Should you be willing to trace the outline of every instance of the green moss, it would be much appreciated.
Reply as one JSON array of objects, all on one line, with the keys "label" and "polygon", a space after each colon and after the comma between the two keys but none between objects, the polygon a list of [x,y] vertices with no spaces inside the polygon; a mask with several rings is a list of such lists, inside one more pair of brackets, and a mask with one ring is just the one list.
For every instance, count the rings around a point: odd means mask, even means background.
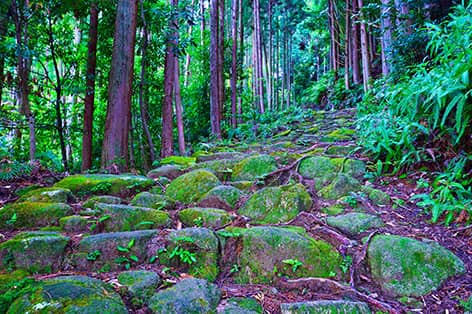
[{"label": "green moss", "polygon": [[96,209],[100,210],[103,216],[109,216],[109,218],[103,222],[103,227],[105,231],[126,231],[161,228],[170,226],[171,220],[168,213],[160,210],[148,208],[124,205],[106,204],[97,204]]},{"label": "green moss", "polygon": [[196,163],[196,159],[195,157],[175,156],[170,156],[160,160],[160,165],[177,165],[181,166],[185,168],[189,167],[195,164]]},{"label": "green moss", "polygon": [[[307,235],[303,228],[258,227],[247,229],[227,229],[231,232],[236,232],[241,236],[242,242],[242,250],[234,263],[240,266],[240,271],[234,276],[237,283],[272,283],[279,274],[292,278],[307,277],[330,277],[334,273],[338,273],[340,264],[342,259],[338,252],[329,244],[323,241],[318,241],[311,238]],[[296,271],[282,261],[289,259],[295,259],[303,263]]]},{"label": "green moss", "polygon": [[221,313],[224,314],[263,314],[264,312],[263,308],[256,299],[252,298],[246,298],[238,297],[236,298],[229,298],[226,305]]},{"label": "green moss", "polygon": [[195,170],[179,177],[170,183],[166,191],[166,196],[170,198],[181,202],[187,204],[198,201],[202,196],[216,186],[220,185],[220,182],[216,176],[210,172],[205,170]]},{"label": "green moss", "polygon": [[147,192],[143,192],[138,194],[131,200],[130,205],[157,209],[164,210],[171,210],[175,208],[175,202],[167,197],[163,195],[154,194]]},{"label": "green moss", "polygon": [[328,217],[326,221],[328,225],[332,226],[337,228],[343,232],[350,235],[356,235],[372,228],[378,228],[384,225],[383,221],[379,217],[363,213],[349,213],[344,215],[333,217]]},{"label": "green moss", "polygon": [[55,232],[23,232],[9,240],[0,244],[0,258],[2,262],[0,268],[7,269],[22,269],[32,273],[48,273],[59,268],[64,254],[65,248],[70,239]]},{"label": "green moss", "polygon": [[19,203],[15,203],[5,206],[0,212],[0,230],[15,228],[42,227],[42,226],[57,225],[60,218],[69,215],[73,214],[73,209],[66,204],[57,203],[27,202],[23,202]]},{"label": "green moss", "polygon": [[285,222],[294,218],[301,211],[307,210],[312,206],[312,201],[310,196],[303,185],[299,184],[291,185],[277,187],[271,187],[265,188],[257,192],[239,209],[238,214],[251,218],[253,223],[259,224],[276,223]]},{"label": "green moss", "polygon": [[273,136],[273,138],[278,138],[283,137],[288,135],[293,131],[289,129],[281,132],[280,132]]},{"label": "green moss", "polygon": [[38,202],[61,203],[66,203],[71,200],[73,196],[71,191],[67,189],[57,188],[51,187],[53,188],[41,188],[33,190],[23,194],[17,202],[23,202],[27,201],[32,202]]},{"label": "green moss", "polygon": [[[170,266],[182,267],[185,268],[188,273],[198,278],[202,278],[211,281],[215,281],[219,272],[218,265],[218,259],[219,253],[218,244],[218,239],[214,233],[210,230],[205,228],[187,228],[179,230],[175,230],[170,233],[167,238],[168,243],[167,251],[159,255],[159,258],[162,264]],[[195,254],[196,261],[190,264],[184,263],[177,256],[170,259],[170,254],[176,247],[180,247],[183,249]]]},{"label": "green moss", "polygon": [[62,217],[59,221],[59,223],[62,229],[67,232],[78,232],[87,230],[87,225],[88,221],[86,218],[79,216],[65,216],[67,217]]},{"label": "green moss", "polygon": [[83,175],[73,175],[65,178],[54,185],[56,187],[65,188],[70,190],[75,194],[79,196],[83,196],[95,194],[103,194],[118,195],[127,194],[133,191],[142,190],[147,188],[153,185],[153,180],[143,176],[127,175],[88,174]]},{"label": "green moss", "polygon": [[334,204],[334,205],[323,207],[320,209],[322,213],[329,215],[338,215],[344,213],[345,209],[343,205],[339,204]]},{"label": "green moss", "polygon": [[219,228],[231,222],[234,218],[229,213],[225,211],[220,209],[208,208],[188,208],[179,212],[179,218],[185,226],[191,227],[194,226],[212,228]]},{"label": "green moss", "polygon": [[203,200],[210,198],[216,198],[221,201],[225,202],[230,208],[234,208],[235,207],[237,203],[243,195],[243,193],[238,189],[232,186],[225,186],[221,185],[223,186],[218,186],[214,188],[207,193],[202,197],[202,201]]},{"label": "green moss", "polygon": [[352,192],[357,192],[361,190],[362,186],[359,181],[352,177],[344,174],[338,174],[336,178],[328,185],[319,191],[320,196],[326,199],[332,200],[336,200],[348,195]]},{"label": "green moss", "polygon": [[118,197],[105,195],[100,195],[102,196],[95,196],[91,197],[81,205],[84,208],[94,208],[95,204],[99,203],[112,204],[121,204],[122,200],[122,199]]},{"label": "green moss", "polygon": [[355,130],[350,129],[346,128],[340,128],[331,132],[321,139],[322,142],[330,142],[345,141],[352,140],[355,133]]},{"label": "green moss", "polygon": [[355,302],[347,300],[321,300],[319,301],[301,302],[281,304],[281,308],[283,313],[293,313],[316,314],[334,313],[353,314],[370,314],[372,313],[367,303],[361,302]]},{"label": "green moss", "polygon": [[140,302],[141,301],[148,301],[155,291],[162,280],[157,273],[150,271],[145,271],[140,270],[136,271],[121,272],[118,276],[118,282],[122,285],[126,286],[130,295],[134,298],[138,298]]},{"label": "green moss", "polygon": [[391,235],[381,235],[373,237],[368,249],[368,259],[373,279],[381,286],[382,290],[396,296],[422,296],[436,289],[448,278],[465,272],[465,267],[462,261],[451,252],[434,242],[429,243],[421,242],[411,238]]},{"label": "green moss", "polygon": [[29,273],[23,270],[17,270],[7,273],[0,273],[0,294],[4,294],[6,291],[10,289],[11,285],[12,284],[21,280],[29,275]]},{"label": "green moss", "polygon": [[250,190],[254,183],[253,181],[233,181],[235,182],[230,182],[229,184],[234,187],[238,189],[243,191],[247,191]]},{"label": "green moss", "polygon": [[276,162],[274,158],[268,155],[258,155],[256,156],[252,156],[242,160],[237,164],[233,170],[232,180],[235,181],[247,180],[249,181],[254,180],[271,172],[277,169]]},{"label": "green moss", "polygon": [[386,205],[390,204],[391,200],[390,196],[386,193],[380,190],[369,187],[364,187],[363,192],[365,192],[368,196],[371,201],[376,205]]}]

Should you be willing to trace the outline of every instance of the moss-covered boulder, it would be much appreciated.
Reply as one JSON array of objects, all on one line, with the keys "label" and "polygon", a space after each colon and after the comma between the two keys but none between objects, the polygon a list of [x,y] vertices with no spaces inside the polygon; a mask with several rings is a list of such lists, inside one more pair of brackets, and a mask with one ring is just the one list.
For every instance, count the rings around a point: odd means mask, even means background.
[{"label": "moss-covered boulder", "polygon": [[225,300],[220,313],[225,314],[263,314],[264,312],[263,308],[256,299],[252,298],[241,298],[232,298]]},{"label": "moss-covered boulder", "polygon": [[182,280],[174,286],[165,290],[160,291],[153,296],[148,304],[153,313],[159,314],[164,313],[187,314],[216,313],[216,309],[221,297],[221,292],[216,285],[210,283],[204,280],[200,279],[187,278]]},{"label": "moss-covered boulder", "polygon": [[255,180],[259,177],[263,176],[272,172],[276,170],[277,166],[275,158],[271,156],[267,155],[255,155],[242,160],[234,167],[232,175],[232,181],[251,181]]},{"label": "moss-covered boulder", "polygon": [[2,262],[0,268],[7,269],[20,269],[25,270],[31,273],[47,273],[59,270],[65,253],[65,249],[70,239],[55,232],[25,232],[17,235],[11,239],[0,244],[0,259]]},{"label": "moss-covered boulder", "polygon": [[[157,234],[158,230],[140,230],[140,231],[104,233],[84,237],[80,242],[76,251],[71,258],[71,266],[81,270],[97,270],[106,271],[124,269],[127,263],[133,264],[137,262],[130,259],[131,255],[136,256],[139,264],[147,260],[147,246],[150,242]],[[119,247],[124,249],[117,249]]]},{"label": "moss-covered boulder", "polygon": [[168,164],[170,165],[164,165],[155,169],[152,170],[147,173],[147,177],[150,178],[155,179],[159,179],[160,177],[164,177],[168,178],[172,180],[176,178],[182,174],[182,170],[179,166]]},{"label": "moss-covered boulder", "polygon": [[384,225],[382,219],[377,216],[364,213],[355,212],[357,213],[350,213],[333,217],[328,217],[326,220],[327,224],[340,230],[345,233],[349,235],[356,235],[363,232],[373,228],[378,228]]},{"label": "moss-covered boulder", "polygon": [[219,244],[218,239],[212,230],[205,228],[184,228],[186,229],[174,230],[168,234],[166,250],[159,253],[159,259],[162,264],[182,268],[190,274],[196,277],[206,279],[210,281],[214,281],[218,274],[218,256],[219,252],[218,248]]},{"label": "moss-covered boulder", "polygon": [[129,271],[123,272],[118,275],[118,281],[120,285],[126,286],[129,294],[136,303],[147,302],[154,293],[158,286],[162,281],[160,277],[157,273],[151,271],[138,270],[134,271]]},{"label": "moss-covered boulder", "polygon": [[240,249],[235,260],[227,263],[238,265],[240,270],[234,276],[236,283],[271,283],[280,275],[292,278],[309,277],[331,277],[339,273],[339,266],[342,261],[341,257],[334,247],[324,241],[316,240],[308,236],[303,228],[297,227],[266,227],[260,226],[247,229],[237,228],[227,228],[218,232],[219,236],[225,238],[225,246],[223,254],[227,249],[235,250],[229,239],[240,241]]},{"label": "moss-covered boulder", "polygon": [[155,229],[170,226],[171,220],[168,213],[160,210],[149,208],[130,206],[126,205],[104,204],[95,204],[95,209],[99,210],[102,213],[102,217],[106,216],[102,223],[103,225],[103,229],[108,232],[119,231],[128,231],[148,229]]},{"label": "moss-covered boulder", "polygon": [[303,185],[300,184],[290,185],[278,187],[268,187],[261,190],[252,195],[243,206],[239,209],[238,214],[251,218],[253,223],[262,224],[286,222],[296,217],[299,212],[307,210],[311,207],[312,203],[311,197]]},{"label": "moss-covered boulder", "polygon": [[281,314],[324,314],[328,313],[359,314],[368,314],[372,313],[367,304],[362,302],[356,302],[344,300],[323,300],[319,301],[304,302],[290,303],[285,303],[281,304]]},{"label": "moss-covered boulder", "polygon": [[237,203],[243,195],[242,191],[232,186],[221,185],[214,188],[204,195],[200,201],[200,203],[205,202],[211,203],[216,201],[217,202],[221,202],[224,207],[222,208],[226,208],[233,209]]},{"label": "moss-covered boulder", "polygon": [[66,203],[73,199],[73,195],[71,191],[67,189],[60,188],[56,188],[52,187],[53,188],[41,188],[30,191],[21,196],[18,202],[38,202],[59,203]]},{"label": "moss-covered boulder", "polygon": [[249,191],[252,187],[254,183],[253,181],[234,181],[228,183],[229,185],[234,187],[240,190],[245,191]]},{"label": "moss-covered boulder", "polygon": [[319,191],[319,195],[324,198],[330,200],[337,200],[352,193],[358,192],[362,190],[362,186],[360,182],[356,179],[348,175],[344,174],[338,174],[331,183],[326,186]]},{"label": "moss-covered boulder", "polygon": [[88,221],[86,218],[81,216],[73,215],[74,216],[70,216],[62,217],[59,221],[60,226],[64,231],[69,232],[78,232],[87,230]]},{"label": "moss-covered boulder", "polygon": [[245,155],[241,153],[237,152],[216,152],[218,153],[214,153],[208,154],[202,153],[198,154],[197,159],[197,163],[201,163],[210,161],[219,160],[238,160],[243,159]]},{"label": "moss-covered boulder", "polygon": [[215,174],[220,180],[225,181],[230,181],[233,170],[239,162],[239,160],[227,159],[222,159],[220,160],[215,160],[199,163],[193,166],[192,169],[205,169]]},{"label": "moss-covered boulder", "polygon": [[130,202],[130,205],[135,206],[151,208],[165,210],[171,210],[175,208],[175,202],[164,195],[154,194],[147,192],[141,192],[134,197]]},{"label": "moss-covered boulder", "polygon": [[363,192],[367,194],[369,199],[376,205],[388,205],[391,203],[391,199],[389,195],[381,190],[370,187],[363,187]]},{"label": "moss-covered boulder", "polygon": [[341,204],[334,204],[329,206],[323,207],[320,210],[321,212],[329,216],[339,215],[344,213],[345,211],[345,206]]},{"label": "moss-covered boulder", "polygon": [[173,181],[171,183],[167,188],[166,192],[166,196],[170,198],[181,202],[187,204],[198,201],[199,199],[209,191],[220,184],[220,182],[216,176],[212,173],[206,170],[201,170],[199,169],[185,174],[179,177]]},{"label": "moss-covered boulder", "polygon": [[226,211],[221,209],[209,208],[201,208],[198,207],[194,208],[188,208],[183,210],[179,212],[178,216],[180,220],[185,226],[190,227],[196,226],[198,227],[215,228],[219,228],[231,222],[235,218]]},{"label": "moss-covered boulder", "polygon": [[54,225],[58,225],[60,218],[66,216],[73,214],[73,209],[66,204],[60,203],[28,202],[21,202],[7,205],[2,209],[0,209],[0,230],[16,228],[41,227]]},{"label": "moss-covered boulder", "polygon": [[190,167],[196,163],[196,159],[195,157],[177,156],[169,156],[160,160],[159,163],[161,165],[175,165],[180,166],[184,168]]},{"label": "moss-covered boulder", "polygon": [[392,235],[378,235],[373,238],[368,249],[368,260],[374,281],[380,285],[383,291],[396,296],[422,296],[436,289],[448,278],[465,272],[465,267],[462,261],[451,252],[438,244],[434,242],[422,242],[411,238]]},{"label": "moss-covered boulder", "polygon": [[26,293],[18,298],[10,307],[7,314],[26,313],[79,313],[88,314],[98,313],[109,314],[126,314],[128,312],[120,296],[114,291],[112,287],[96,279],[84,276],[63,276],[35,283]]},{"label": "moss-covered boulder", "polygon": [[354,134],[355,134],[355,130],[343,127],[335,130],[329,133],[320,140],[323,142],[341,142],[346,141],[353,140]]},{"label": "moss-covered boulder", "polygon": [[110,204],[120,204],[122,203],[122,199],[118,197],[107,195],[103,195],[99,196],[93,196],[86,200],[82,205],[83,208],[88,208],[93,209],[95,205],[95,204],[99,203]]},{"label": "moss-covered boulder", "polygon": [[144,176],[128,175],[93,174],[81,174],[77,175],[74,175],[67,177],[55,184],[55,187],[70,189],[74,194],[79,196],[92,195],[100,195],[104,194],[115,195],[125,195],[134,191],[146,189],[153,185],[154,181]]},{"label": "moss-covered boulder", "polygon": [[335,179],[338,174],[341,173],[357,178],[361,178],[365,174],[366,168],[365,163],[359,160],[346,158],[332,158],[320,156],[315,156],[304,159],[300,163],[298,172],[304,177],[315,180],[315,188],[320,189],[328,184]]}]

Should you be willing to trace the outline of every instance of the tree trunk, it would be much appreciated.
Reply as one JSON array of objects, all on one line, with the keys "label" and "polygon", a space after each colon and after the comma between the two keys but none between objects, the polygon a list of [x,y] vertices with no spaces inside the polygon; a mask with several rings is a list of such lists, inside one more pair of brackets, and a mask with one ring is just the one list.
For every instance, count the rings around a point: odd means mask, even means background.
[{"label": "tree trunk", "polygon": [[[188,83],[190,75],[190,67],[191,57],[189,53],[187,53],[186,58],[186,60],[184,70],[184,87],[188,87]],[[190,39],[193,31],[193,29],[192,24],[190,24],[188,31],[188,36]],[[195,0],[192,0],[191,5],[192,10],[194,8]]]},{"label": "tree trunk", "polygon": [[357,0],[352,0],[352,37],[351,41],[352,45],[352,51],[351,64],[353,76],[353,82],[357,85],[361,83],[360,59],[360,51],[359,47],[360,43],[359,44],[360,33],[358,20],[357,15],[358,17],[358,5]]},{"label": "tree trunk", "polygon": [[221,129],[220,125],[221,121],[220,116],[220,94],[219,90],[220,88],[219,69],[220,71],[219,62],[219,54],[220,50],[218,46],[219,44],[219,6],[217,0],[211,0],[210,13],[210,30],[211,32],[210,63],[210,118],[212,135],[218,139],[221,139]]},{"label": "tree trunk", "polygon": [[205,18],[205,0],[200,0],[200,15],[201,20],[200,25],[200,39],[201,43],[200,43],[203,48],[204,44],[204,35],[206,23]]},{"label": "tree trunk", "polygon": [[11,5],[12,0],[6,0],[1,2],[0,5],[0,60],[0,108],[2,103],[3,86],[4,78],[4,67],[6,48],[3,43],[6,43],[5,36],[8,28],[9,12]]},{"label": "tree trunk", "polygon": [[350,59],[351,55],[350,51],[351,35],[351,24],[350,26],[351,21],[350,17],[351,11],[350,6],[350,2],[351,1],[347,0],[345,2],[345,59],[344,63],[345,71],[344,75],[345,81],[345,89],[348,90],[350,89],[350,63],[351,65]]},{"label": "tree trunk", "polygon": [[364,91],[366,92],[370,89],[369,83],[370,85],[370,65],[369,54],[368,39],[367,28],[364,15],[362,10],[363,8],[363,0],[358,0],[358,6],[360,13],[361,22],[360,26],[361,34],[361,47],[362,61],[363,77],[363,81]]},{"label": "tree trunk", "polygon": [[403,0],[394,0],[395,7],[396,7],[397,14],[396,25],[397,23],[397,28],[400,32],[401,33],[411,34],[412,32],[412,22],[409,15],[409,7],[408,3]]},{"label": "tree trunk", "polygon": [[238,39],[237,33],[238,25],[239,0],[232,0],[232,24],[231,28],[232,34],[232,56],[231,79],[231,123],[233,128],[237,128],[237,89],[238,67],[238,47],[237,43]]},{"label": "tree trunk", "polygon": [[334,71],[335,79],[339,78],[338,77],[339,68],[340,60],[339,27],[336,9],[335,5],[334,0],[328,0],[328,15],[329,23],[330,37],[331,47],[330,52],[331,50],[331,64],[332,68],[330,68]]},{"label": "tree trunk", "polygon": [[[174,51],[177,46],[177,21],[174,17],[170,22],[170,27],[171,31],[170,38],[167,39],[167,50],[165,60],[164,85],[164,99],[162,107],[162,129],[161,152],[161,157],[167,157],[173,155],[173,100],[175,73],[175,55]],[[177,10],[178,2],[177,0],[171,0],[171,4],[174,10]]]},{"label": "tree trunk", "polygon": [[260,24],[260,4],[259,0],[254,0],[253,16],[254,22],[254,41],[255,45],[253,51],[254,56],[255,78],[255,92],[256,90],[255,99],[258,105],[260,113],[264,113],[265,109],[264,104],[264,85],[263,80],[264,80],[262,67],[263,63],[262,58],[261,29]]},{"label": "tree trunk", "polygon": [[129,154],[128,151],[128,143],[131,112],[131,99],[134,61],[134,51],[136,32],[137,0],[119,0],[117,7],[111,69],[109,81],[108,102],[102,153],[102,167],[107,167],[114,163],[118,163],[120,170],[127,170]]},{"label": "tree trunk", "polygon": [[385,78],[390,72],[390,70],[392,59],[392,34],[391,11],[391,5],[390,0],[382,0],[381,15],[381,37],[382,59],[382,73]]},{"label": "tree trunk", "polygon": [[224,116],[225,91],[224,72],[224,37],[225,31],[224,33],[225,19],[225,0],[219,0],[219,16],[218,23],[219,21],[218,40],[218,94],[219,102],[218,100],[219,108],[218,112],[219,116],[219,121],[222,121]]},{"label": "tree trunk", "polygon": [[178,141],[179,151],[181,156],[186,156],[185,139],[184,129],[183,114],[183,109],[181,95],[180,80],[180,76],[179,61],[177,57],[175,57],[175,61],[174,72],[175,70],[174,84],[175,104],[176,120],[178,135]]},{"label": "tree trunk", "polygon": [[84,110],[84,123],[83,130],[82,153],[82,165],[81,169],[83,172],[91,168],[92,164],[92,151],[93,129],[93,118],[94,104],[95,88],[96,66],[96,60],[98,28],[98,9],[96,3],[92,3],[90,10],[90,19],[89,34],[87,67],[86,78],[86,90]]},{"label": "tree trunk", "polygon": [[151,161],[151,165],[155,161],[156,157],[155,152],[155,148],[149,128],[148,108],[147,101],[145,96],[146,82],[147,49],[148,48],[149,40],[148,28],[144,12],[143,0],[140,0],[140,4],[141,18],[143,25],[143,37],[141,63],[141,68],[139,90],[139,101],[140,113],[142,124],[143,129],[149,149],[149,154]]},{"label": "tree trunk", "polygon": [[12,3],[13,14],[15,25],[16,35],[16,39],[19,49],[17,61],[17,71],[18,79],[17,98],[19,103],[20,113],[23,114],[28,122],[29,130],[29,158],[32,162],[35,158],[36,150],[35,120],[30,108],[29,101],[29,80],[31,69],[31,59],[27,57],[28,53],[29,45],[28,20],[24,14],[24,10],[29,7],[29,1],[25,0],[23,7],[20,7],[18,0],[14,0]]},{"label": "tree trunk", "polygon": [[[244,39],[244,25],[243,21],[244,13],[244,9],[242,0],[238,0],[239,14],[239,41],[240,45],[239,50],[239,59],[238,76],[240,81],[239,84],[239,93],[241,94],[244,88],[243,84],[242,75],[243,71],[244,55],[245,50]],[[243,112],[242,103],[242,97],[238,97],[238,106],[237,110],[239,117],[239,123],[243,123],[242,116]]]}]

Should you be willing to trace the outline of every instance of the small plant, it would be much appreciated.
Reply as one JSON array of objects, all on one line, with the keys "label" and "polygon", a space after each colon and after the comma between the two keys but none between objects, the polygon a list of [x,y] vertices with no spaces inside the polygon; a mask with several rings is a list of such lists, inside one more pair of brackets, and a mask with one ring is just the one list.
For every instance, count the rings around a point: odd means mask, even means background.
[{"label": "small plant", "polygon": [[466,312],[467,313],[472,311],[472,296],[471,296],[466,300],[459,300],[459,305],[463,308],[464,312]]},{"label": "small plant", "polygon": [[349,270],[352,264],[353,260],[351,256],[347,255],[343,260],[340,266],[341,269],[344,274],[346,274]]},{"label": "small plant", "polygon": [[35,280],[32,278],[25,278],[18,281],[13,281],[7,284],[6,291],[2,294],[0,294],[0,313],[6,313],[13,302],[19,297],[26,294],[32,294],[40,287],[35,284]]},{"label": "small plant", "polygon": [[96,193],[106,193],[111,189],[112,185],[112,183],[108,182],[101,182],[91,188],[91,192]]},{"label": "small plant", "polygon": [[135,225],[135,229],[140,229],[144,227],[145,228],[149,228],[147,227],[151,228],[155,223],[151,221],[143,221]]},{"label": "small plant", "polygon": [[6,223],[7,225],[12,226],[16,223],[17,219],[17,214],[15,213],[14,212],[10,219],[6,221]]},{"label": "small plant", "polygon": [[240,266],[237,264],[233,264],[230,270],[230,273],[235,273],[240,271]]},{"label": "small plant", "polygon": [[103,225],[103,223],[111,218],[112,217],[108,215],[104,215],[100,217],[89,227],[90,232],[91,231],[94,231],[98,227]]},{"label": "small plant", "polygon": [[202,227],[203,225],[203,219],[200,215],[200,217],[195,218],[193,221],[194,226],[198,227]]},{"label": "small plant", "polygon": [[100,250],[96,250],[92,252],[90,252],[87,254],[87,258],[85,258],[89,261],[95,261],[101,256],[101,252]]},{"label": "small plant", "polygon": [[295,272],[296,272],[298,268],[302,266],[303,264],[302,262],[296,259],[285,259],[287,260],[283,260],[282,263],[289,265],[292,267],[292,271]]},{"label": "small plant", "polygon": [[132,262],[139,262],[139,258],[135,255],[131,254],[131,250],[135,243],[135,239],[131,239],[128,243],[126,247],[121,246],[117,246],[116,248],[119,252],[124,253],[125,253],[124,256],[121,256],[115,259],[115,263],[124,265],[126,270],[129,270]]},{"label": "small plant", "polygon": [[191,252],[179,246],[176,246],[169,255],[169,259],[174,259],[172,258],[178,257],[180,261],[186,264],[190,265],[196,262],[197,261],[196,257],[196,253]]}]

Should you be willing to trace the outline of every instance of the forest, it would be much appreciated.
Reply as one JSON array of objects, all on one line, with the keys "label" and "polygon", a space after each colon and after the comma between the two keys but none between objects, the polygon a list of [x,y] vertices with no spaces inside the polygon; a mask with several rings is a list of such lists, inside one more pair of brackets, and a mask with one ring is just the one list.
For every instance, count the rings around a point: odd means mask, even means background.
[{"label": "forest", "polygon": [[255,313],[472,313],[472,3],[464,0],[0,0],[0,313]]}]

